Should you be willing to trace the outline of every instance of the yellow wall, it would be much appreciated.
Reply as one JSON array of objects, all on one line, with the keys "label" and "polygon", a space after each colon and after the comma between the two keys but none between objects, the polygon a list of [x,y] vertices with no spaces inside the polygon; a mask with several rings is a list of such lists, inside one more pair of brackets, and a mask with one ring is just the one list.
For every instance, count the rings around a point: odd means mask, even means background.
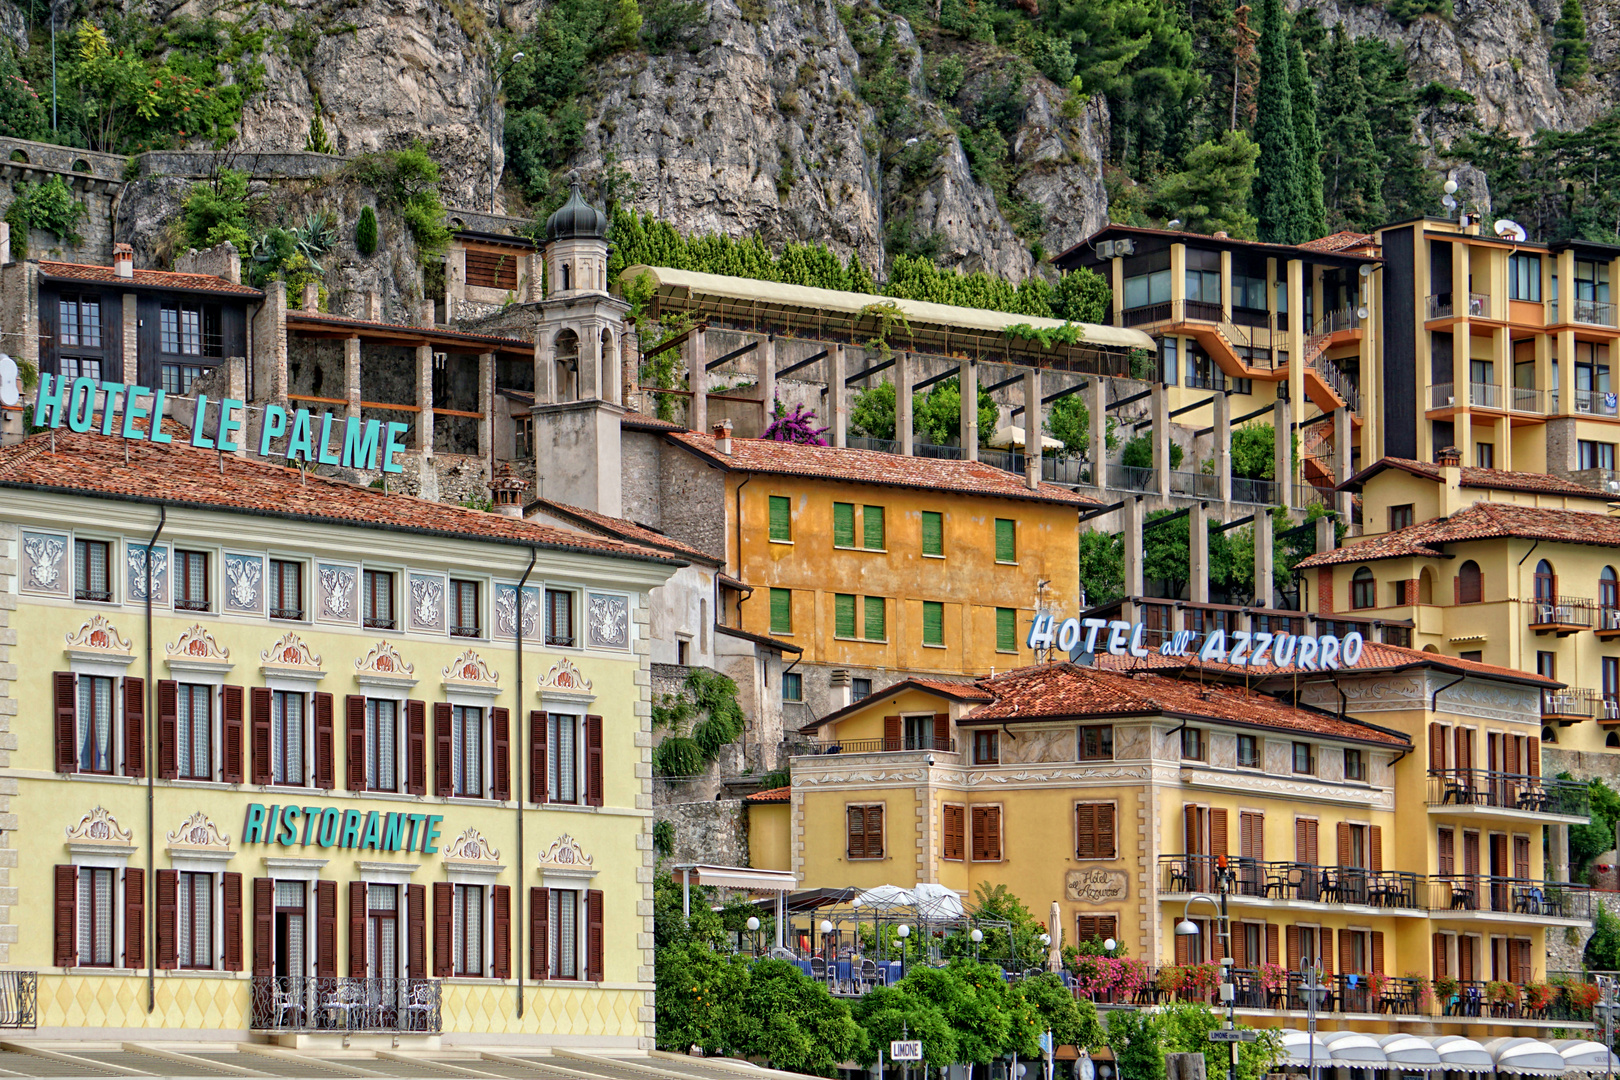
[{"label": "yellow wall", "polygon": [[792,861],[789,840],[792,807],[786,803],[747,803],[750,866],[761,869],[790,870]]}]

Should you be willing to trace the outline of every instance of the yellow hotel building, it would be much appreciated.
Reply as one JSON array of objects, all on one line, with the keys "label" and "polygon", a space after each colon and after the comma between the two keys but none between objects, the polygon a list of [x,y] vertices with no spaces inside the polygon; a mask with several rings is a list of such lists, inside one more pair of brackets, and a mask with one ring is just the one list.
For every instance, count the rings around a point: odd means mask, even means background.
[{"label": "yellow hotel building", "polygon": [[[1357,664],[1325,676],[1241,670],[1166,657],[1028,666],[967,685],[912,678],[825,718],[818,727],[826,753],[794,758],[792,788],[750,802],[751,827],[764,854],[796,872],[806,889],[937,883],[970,897],[980,886],[1004,885],[1039,916],[1058,903],[1063,943],[1110,936],[1152,967],[1166,995],[1184,965],[1213,961],[1221,953],[1211,905],[1192,905],[1198,937],[1173,934],[1194,894],[1216,892],[1220,860],[1233,869],[1228,898],[1239,1008],[1255,1024],[1300,1026],[1299,969],[1315,957],[1331,978],[1327,1011],[1358,1030],[1395,1030],[1417,1018],[1472,1037],[1545,1030],[1554,1020],[1527,995],[1510,1009],[1488,1007],[1491,983],[1531,986],[1546,978],[1546,936],[1587,921],[1589,896],[1583,887],[1548,882],[1542,860],[1544,829],[1585,820],[1584,787],[1542,779],[1535,764],[1539,696],[1551,681],[1508,669],[1369,643]],[[1458,772],[1455,753],[1481,761],[1488,747],[1504,747],[1522,763]],[[952,751],[920,749],[912,734],[933,730],[954,739]],[[1434,979],[1458,980],[1449,994],[1433,994]]]},{"label": "yellow hotel building", "polygon": [[0,948],[10,1006],[32,1005],[36,1037],[59,1040],[271,1041],[285,1046],[649,1048],[653,1037],[647,594],[682,564],[668,555],[492,514],[435,504],[192,448],[178,429],[168,447],[61,430],[0,451],[0,614],[9,653],[0,666],[0,714],[6,718]]}]

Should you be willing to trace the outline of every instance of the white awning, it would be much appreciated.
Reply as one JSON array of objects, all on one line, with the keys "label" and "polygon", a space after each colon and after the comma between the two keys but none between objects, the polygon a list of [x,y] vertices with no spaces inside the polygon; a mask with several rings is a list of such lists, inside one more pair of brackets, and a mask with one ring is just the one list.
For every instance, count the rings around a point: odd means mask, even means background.
[{"label": "white awning", "polygon": [[1381,1037],[1378,1041],[1390,1064],[1407,1070],[1442,1069],[1440,1056],[1432,1044],[1419,1036],[1405,1033],[1393,1033]]},{"label": "white awning", "polygon": [[1378,1041],[1371,1035],[1356,1031],[1335,1031],[1320,1034],[1321,1041],[1325,1044],[1334,1063],[1357,1067],[1381,1067],[1388,1065],[1388,1060]]},{"label": "white awning", "polygon": [[1294,1029],[1282,1029],[1281,1034],[1285,1056],[1279,1065],[1305,1067],[1311,1063],[1311,1047],[1314,1040],[1314,1062],[1319,1066],[1328,1064],[1331,1060],[1331,1055],[1320,1034],[1312,1035],[1307,1032]]},{"label": "white awning", "polygon": [[702,864],[684,864],[673,867],[674,880],[678,883],[689,881],[692,886],[712,886],[760,892],[792,892],[797,886],[797,878],[792,872]]},{"label": "white awning", "polygon": [[1491,1055],[1476,1041],[1457,1035],[1426,1036],[1426,1041],[1433,1045],[1445,1069],[1449,1071],[1478,1072],[1492,1072],[1496,1065]]},{"label": "white awning", "polygon": [[1568,1067],[1563,1056],[1556,1048],[1543,1041],[1521,1037],[1503,1037],[1489,1040],[1482,1044],[1484,1050],[1491,1055],[1499,1072],[1535,1075],[1561,1075]]},{"label": "white awning", "polygon": [[1610,1067],[1620,1070],[1620,1058],[1607,1050],[1602,1043],[1586,1039],[1561,1039],[1548,1042],[1562,1055],[1567,1068],[1574,1071],[1607,1072]]}]

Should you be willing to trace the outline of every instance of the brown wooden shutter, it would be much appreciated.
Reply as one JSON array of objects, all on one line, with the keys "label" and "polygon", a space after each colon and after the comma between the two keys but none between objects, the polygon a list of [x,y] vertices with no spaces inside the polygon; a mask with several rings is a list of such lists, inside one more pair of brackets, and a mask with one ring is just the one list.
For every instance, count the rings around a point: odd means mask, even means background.
[{"label": "brown wooden shutter", "polygon": [[131,868],[124,871],[125,897],[125,966],[135,970],[145,965],[146,920],[144,915],[146,895],[145,884],[145,870],[137,868]]},{"label": "brown wooden shutter", "polygon": [[254,878],[253,903],[254,935],[252,950],[252,975],[262,977],[272,976],[274,972],[274,913],[275,905],[274,882],[272,878]]},{"label": "brown wooden shutter", "polygon": [[[405,781],[405,793],[420,796],[426,794],[426,719],[425,702],[417,700],[408,700],[405,707],[407,743]],[[423,974],[414,977],[427,977]]]},{"label": "brown wooden shutter", "polygon": [[511,977],[511,887],[507,885],[496,885],[492,887],[491,900],[492,918],[491,937],[493,956],[491,967],[492,978],[507,979]]},{"label": "brown wooden shutter", "polygon": [[587,805],[604,806],[603,717],[588,715],[585,719],[585,800]]},{"label": "brown wooden shutter", "polygon": [[1462,850],[1462,873],[1468,877],[1473,878],[1479,876],[1479,836],[1477,832],[1465,831],[1463,835]]},{"label": "brown wooden shutter", "polygon": [[315,883],[316,930],[315,973],[318,978],[337,978],[337,882],[329,880],[320,880]]},{"label": "brown wooden shutter", "polygon": [[1198,806],[1191,804],[1184,804],[1184,848],[1186,855],[1202,854],[1201,838],[1198,822]]},{"label": "brown wooden shutter", "polygon": [[865,808],[857,806],[848,806],[846,810],[847,844],[847,857],[851,859],[867,858],[865,848]]},{"label": "brown wooden shutter", "polygon": [[983,807],[985,819],[986,860],[994,862],[1002,861],[1001,811],[1001,807]]},{"label": "brown wooden shutter", "polygon": [[178,682],[174,680],[161,680],[156,683],[157,697],[157,707],[158,777],[164,779],[176,779],[178,775],[178,704]]},{"label": "brown wooden shutter", "polygon": [[[63,773],[76,773],[78,769],[76,707],[76,675],[70,671],[53,673],[53,687],[56,745],[56,771]],[[76,957],[76,941],[74,947]]]},{"label": "brown wooden shutter", "polygon": [[144,680],[136,677],[125,677],[122,681],[124,713],[124,775],[137,778],[144,777],[146,768],[145,751],[145,703]]},{"label": "brown wooden shutter", "polygon": [[865,820],[867,856],[873,858],[882,858],[884,854],[884,808],[880,806],[868,806],[866,810]]},{"label": "brown wooden shutter", "polygon": [[1097,804],[1096,819],[1096,831],[1097,857],[1113,859],[1118,857],[1116,817],[1116,806],[1111,803]]},{"label": "brown wooden shutter", "polygon": [[1308,827],[1311,823],[1307,819],[1295,817],[1296,829],[1296,862],[1308,864],[1314,864],[1314,860],[1308,857],[1309,847],[1309,832]]},{"label": "brown wooden shutter", "polygon": [[1371,873],[1378,874],[1383,873],[1382,826],[1372,825],[1368,827],[1368,867]]},{"label": "brown wooden shutter", "polygon": [[1455,873],[1455,858],[1454,833],[1452,829],[1444,828],[1438,830],[1437,846],[1438,850],[1438,874],[1443,875],[1451,875]]},{"label": "brown wooden shutter", "polygon": [[1337,825],[1337,866],[1342,867],[1349,867],[1351,863],[1351,825],[1340,821]]},{"label": "brown wooden shutter", "polygon": [[1486,734],[1487,766],[1488,771],[1493,772],[1504,771],[1498,763],[1501,756],[1499,752],[1500,738],[1499,733],[1490,732]]},{"label": "brown wooden shutter", "polygon": [[1383,973],[1385,969],[1384,938],[1384,931],[1371,931],[1371,971],[1378,973]]},{"label": "brown wooden shutter", "polygon": [[[1432,936],[1432,978],[1438,978],[1448,974],[1448,952],[1446,936],[1436,931]],[[1448,1003],[1445,1002],[1438,1003],[1443,1007]]]},{"label": "brown wooden shutter", "polygon": [[240,972],[243,967],[243,875],[239,872],[223,872],[221,876],[222,910],[222,966],[225,971]]},{"label": "brown wooden shutter", "polygon": [[[435,793],[440,797],[448,797],[454,792],[452,725],[452,706],[445,702],[439,702],[434,704],[435,782]],[[437,974],[439,958],[435,955],[435,969]],[[443,883],[435,883],[436,906],[438,885]]]},{"label": "brown wooden shutter", "polygon": [[350,881],[349,886],[349,958],[348,973],[351,978],[367,978],[367,883],[363,881]]},{"label": "brown wooden shutter", "polygon": [[547,712],[536,710],[530,713],[530,768],[529,786],[531,802],[543,804],[549,801],[549,791],[547,755],[548,751],[547,737],[548,733]]},{"label": "brown wooden shutter", "polygon": [[346,734],[346,786],[348,791],[364,791],[366,787],[366,726],[367,698],[362,695],[347,695],[345,699]]},{"label": "brown wooden shutter", "polygon": [[1334,931],[1329,928],[1323,927],[1318,929],[1320,958],[1323,970],[1326,974],[1332,975],[1334,971]]},{"label": "brown wooden shutter", "polygon": [[956,804],[945,804],[942,809],[942,857],[949,860],[961,860],[963,856],[963,806]]},{"label": "brown wooden shutter", "polygon": [[178,967],[178,872],[174,870],[157,870],[156,875],[156,908],[155,931],[156,967],[165,970],[172,970]]},{"label": "brown wooden shutter", "polygon": [[530,978],[536,981],[549,979],[549,889],[533,886],[530,890]]},{"label": "brown wooden shutter", "polygon": [[454,970],[452,945],[454,888],[450,882],[433,882],[434,899],[433,906],[433,964],[434,978],[452,977]]},{"label": "brown wooden shutter", "polygon": [[1278,925],[1269,923],[1265,926],[1266,942],[1266,963],[1274,965],[1280,964],[1281,960],[1278,938]]},{"label": "brown wooden shutter", "polygon": [[1246,969],[1249,965],[1249,959],[1246,954],[1247,943],[1244,923],[1232,923],[1232,929],[1233,960],[1235,969]]},{"label": "brown wooden shutter", "polygon": [[970,812],[971,816],[971,860],[978,862],[987,860],[985,833],[985,817],[983,813],[984,807],[972,807]]},{"label": "brown wooden shutter", "polygon": [[313,702],[314,758],[314,787],[329,790],[335,789],[335,751],[334,696],[328,692],[317,692],[312,695]]},{"label": "brown wooden shutter", "polygon": [[240,784],[243,780],[244,770],[243,754],[244,694],[243,687],[226,685],[221,690],[222,743],[221,766],[221,780],[226,783]]},{"label": "brown wooden shutter", "polygon": [[1527,769],[1529,776],[1537,778],[1541,777],[1541,741],[1539,737],[1531,736],[1528,740]]},{"label": "brown wooden shutter", "polygon": [[1531,939],[1513,939],[1509,946],[1518,954],[1519,976],[1515,981],[1521,983],[1528,983],[1534,979],[1532,945]]},{"label": "brown wooden shutter", "polygon": [[947,751],[950,745],[950,725],[948,713],[935,713],[934,718],[934,727],[933,734],[934,742],[933,749],[939,751]]},{"label": "brown wooden shutter", "polygon": [[1188,936],[1174,935],[1175,964],[1179,966],[1187,965],[1190,961],[1190,940]]},{"label": "brown wooden shutter", "polygon": [[511,796],[510,743],[510,710],[504,707],[493,707],[490,714],[492,731],[491,742],[493,763],[491,798],[500,801],[509,800]]},{"label": "brown wooden shutter", "polygon": [[1300,969],[1301,951],[1300,931],[1298,926],[1290,924],[1286,928],[1287,970],[1294,971]]},{"label": "brown wooden shutter", "polygon": [[77,965],[77,867],[72,865],[56,865],[54,880],[54,967],[72,967]]},{"label": "brown wooden shutter", "polygon": [[1513,876],[1521,880],[1527,880],[1530,876],[1530,842],[1527,836],[1514,836],[1513,841]]},{"label": "brown wooden shutter", "polygon": [[1341,972],[1347,974],[1355,972],[1355,968],[1353,956],[1353,931],[1340,930],[1338,934],[1338,948],[1339,968]]},{"label": "brown wooden shutter", "polygon": [[1471,940],[1459,935],[1456,939],[1458,953],[1457,978],[1463,982],[1474,981],[1474,955]]},{"label": "brown wooden shutter", "polygon": [[1210,855],[1220,856],[1229,854],[1228,841],[1228,817],[1227,810],[1223,808],[1210,808],[1209,815],[1211,845]]},{"label": "brown wooden shutter", "polygon": [[1431,724],[1429,728],[1429,762],[1428,767],[1431,772],[1444,770],[1445,766],[1446,725]]},{"label": "brown wooden shutter", "polygon": [[588,890],[586,894],[587,930],[586,980],[598,983],[604,981],[604,967],[605,955],[603,895],[602,890]]},{"label": "brown wooden shutter", "polygon": [[253,687],[250,692],[250,719],[252,739],[252,783],[267,786],[272,780],[272,740],[271,735],[272,691],[265,687]]},{"label": "brown wooden shutter", "polygon": [[1510,939],[1507,943],[1507,957],[1508,969],[1507,978],[1508,982],[1516,984],[1524,982],[1524,976],[1520,968],[1518,951],[1515,947],[1517,943]]},{"label": "brown wooden shutter", "polygon": [[1468,770],[1472,768],[1472,749],[1471,730],[1457,726],[1455,730],[1455,756],[1454,760],[1455,768],[1461,770]]},{"label": "brown wooden shutter", "polygon": [[902,720],[899,715],[884,716],[884,731],[885,751],[897,751],[901,749],[903,740]]},{"label": "brown wooden shutter", "polygon": [[423,979],[428,977],[426,942],[426,886],[419,884],[407,885],[407,977],[415,979]]}]

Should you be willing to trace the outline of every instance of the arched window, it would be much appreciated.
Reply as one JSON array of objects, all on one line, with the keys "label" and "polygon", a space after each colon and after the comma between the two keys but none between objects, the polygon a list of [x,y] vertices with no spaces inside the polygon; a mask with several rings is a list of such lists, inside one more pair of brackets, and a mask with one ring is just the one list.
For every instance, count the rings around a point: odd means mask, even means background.
[{"label": "arched window", "polygon": [[1421,651],[1427,653],[1438,654],[1439,650],[1432,644],[1425,644]]},{"label": "arched window", "polygon": [[1483,583],[1481,570],[1476,561],[1468,560],[1460,566],[1456,580],[1456,603],[1461,604],[1478,603],[1482,601]]},{"label": "arched window", "polygon": [[1557,742],[1556,728],[1549,726],[1543,726],[1541,737],[1543,744],[1552,744]]},{"label": "arched window", "polygon": [[571,276],[571,268],[569,264],[565,263],[561,265],[561,291],[568,291],[572,288],[570,282]]},{"label": "arched window", "polygon": [[1434,603],[1434,591],[1435,575],[1432,569],[1426,567],[1420,572],[1417,603],[1421,605],[1429,605]]},{"label": "arched window", "polygon": [[1376,606],[1376,581],[1370,568],[1364,566],[1356,569],[1351,582],[1351,604],[1354,609],[1372,608]]},{"label": "arched window", "polygon": [[1610,731],[1606,737],[1605,746],[1609,748],[1620,748],[1620,732]]},{"label": "arched window", "polygon": [[1612,566],[1605,566],[1600,574],[1598,599],[1599,605],[1603,610],[1601,629],[1620,629],[1620,578]]},{"label": "arched window", "polygon": [[1538,562],[1534,575],[1534,596],[1537,601],[1551,602],[1556,599],[1556,578],[1550,563],[1544,559]]}]

